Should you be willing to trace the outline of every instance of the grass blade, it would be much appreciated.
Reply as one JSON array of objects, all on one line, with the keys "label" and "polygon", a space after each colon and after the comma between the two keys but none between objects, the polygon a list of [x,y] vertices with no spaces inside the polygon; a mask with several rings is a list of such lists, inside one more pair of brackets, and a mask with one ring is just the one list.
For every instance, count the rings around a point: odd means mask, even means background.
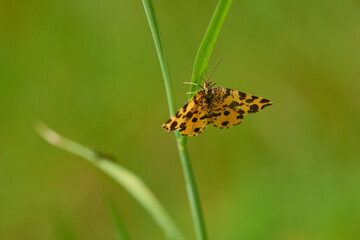
[{"label": "grass blade", "polygon": [[156,13],[153,4],[151,0],[143,0],[143,5],[145,10],[152,34],[157,52],[162,73],[168,101],[170,116],[174,115],[176,111],[174,97],[173,90],[171,82],[167,63],[162,39],[158,22]]},{"label": "grass blade", "polygon": [[[219,1],[213,15],[199,48],[194,62],[193,71],[197,73],[203,77],[206,70],[208,66],[209,59],[218,36],[223,23],[226,17],[232,2],[232,0],[219,0]],[[191,82],[195,82],[201,85],[201,79],[197,75],[193,73],[192,76]],[[196,91],[196,86],[190,84],[190,92]],[[195,94],[190,94],[189,99],[194,95]]]},{"label": "grass blade", "polygon": [[106,206],[107,204],[110,213],[113,219],[113,221],[116,227],[119,237],[120,240],[130,240],[130,238],[126,230],[122,220],[117,210],[115,205],[111,199],[110,199],[106,201]]},{"label": "grass blade", "polygon": [[[210,57],[218,36],[223,23],[226,17],[232,2],[232,0],[219,0],[219,1],[213,15],[205,34],[199,48],[195,59],[191,81],[191,82],[196,83],[202,85],[202,81],[198,74],[203,77],[207,69]],[[186,143],[187,137],[181,137],[180,142],[183,147]],[[189,92],[196,92],[196,86],[191,84]],[[189,95],[189,99],[192,98],[195,93]]]},{"label": "grass blade", "polygon": [[[194,175],[192,170],[188,153],[185,143],[181,141],[182,137],[178,131],[176,131],[175,136],[177,141],[177,145],[182,165],[188,197],[195,229],[196,239],[201,240],[206,240],[206,235],[205,226],[200,203],[198,192],[196,187]],[[142,0],[144,7],[153,37],[159,60],[164,80],[165,87],[167,95],[168,103],[170,112],[170,116],[174,115],[176,111],[175,107],[173,91],[166,59],[158,22],[155,10],[153,4],[151,0]]]},{"label": "grass blade", "polygon": [[85,159],[104,172],[127,190],[130,195],[142,206],[143,206],[158,225],[163,231],[167,238],[176,240],[183,239],[182,235],[168,213],[166,211],[157,198],[139,177],[130,171],[118,164],[110,160],[97,152],[78,143],[68,139],[60,135],[43,124],[38,124],[36,127],[37,132],[49,143],[64,150],[79,156]]}]

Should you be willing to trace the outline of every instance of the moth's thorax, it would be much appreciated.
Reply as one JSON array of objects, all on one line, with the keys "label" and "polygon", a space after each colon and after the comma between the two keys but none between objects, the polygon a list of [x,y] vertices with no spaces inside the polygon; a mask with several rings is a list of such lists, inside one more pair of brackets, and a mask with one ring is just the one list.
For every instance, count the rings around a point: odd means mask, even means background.
[{"label": "moth's thorax", "polygon": [[211,86],[211,81],[207,80],[204,81],[204,85],[205,97],[207,98],[211,97],[214,93],[214,91],[212,87]]},{"label": "moth's thorax", "polygon": [[206,88],[204,89],[205,97],[206,98],[212,98],[215,93],[214,88],[209,87],[211,88]]}]

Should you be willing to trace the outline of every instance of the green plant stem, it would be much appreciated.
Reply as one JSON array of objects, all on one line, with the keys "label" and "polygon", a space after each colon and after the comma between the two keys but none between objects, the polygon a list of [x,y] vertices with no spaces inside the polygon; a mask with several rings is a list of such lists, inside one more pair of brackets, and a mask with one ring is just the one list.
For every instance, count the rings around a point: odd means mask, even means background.
[{"label": "green plant stem", "polygon": [[171,116],[174,115],[176,110],[175,105],[173,90],[172,86],[168,67],[167,63],[161,35],[155,10],[153,4],[151,0],[142,0],[144,7],[150,27],[154,41],[157,53],[159,60],[162,73],[168,101],[169,111]]},{"label": "green plant stem", "polygon": [[205,225],[203,216],[201,208],[200,200],[198,194],[197,188],[188,153],[187,148],[181,142],[181,137],[178,141],[178,147],[184,175],[189,201],[191,211],[194,224],[195,233],[196,235],[196,239],[200,240],[206,240],[207,238]]},{"label": "green plant stem", "polygon": [[[206,235],[205,226],[202,214],[201,207],[195,182],[195,179],[192,170],[186,145],[182,143],[182,138],[179,132],[175,132],[175,136],[177,141],[177,145],[183,169],[184,176],[193,220],[195,229],[196,239],[201,240],[206,240]],[[160,31],[159,25],[157,19],[156,13],[151,0],[142,0],[143,4],[154,40],[163,76],[167,95],[168,102],[169,106],[170,116],[174,115],[176,111],[174,101],[174,97],[169,73],[166,59],[161,36]]]}]

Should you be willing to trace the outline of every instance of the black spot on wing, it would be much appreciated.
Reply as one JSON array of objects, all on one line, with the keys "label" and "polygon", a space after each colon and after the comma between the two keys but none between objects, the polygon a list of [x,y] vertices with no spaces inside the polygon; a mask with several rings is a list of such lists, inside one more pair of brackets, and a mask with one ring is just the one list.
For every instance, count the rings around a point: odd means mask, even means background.
[{"label": "black spot on wing", "polygon": [[253,104],[250,106],[250,110],[247,112],[252,113],[260,111],[259,110],[259,108],[257,104]]},{"label": "black spot on wing", "polygon": [[245,114],[245,111],[242,109],[240,109],[236,112],[239,113],[241,115]]},{"label": "black spot on wing", "polygon": [[193,114],[193,113],[189,111],[190,112],[187,112],[185,116],[188,118],[191,118]]},{"label": "black spot on wing", "polygon": [[231,113],[230,112],[226,110],[225,112],[224,110],[224,115],[227,116]]},{"label": "black spot on wing", "polygon": [[183,115],[179,112],[181,111],[179,111],[175,114],[176,118],[179,118]]},{"label": "black spot on wing", "polygon": [[216,117],[221,115],[221,112],[217,113],[213,113],[209,116],[212,117]]},{"label": "black spot on wing", "polygon": [[221,123],[223,126],[227,126],[229,122],[227,121],[225,121]]},{"label": "black spot on wing", "polygon": [[198,119],[195,117],[192,119],[192,122],[197,122]]},{"label": "black spot on wing", "polygon": [[200,130],[200,128],[196,128],[195,127],[194,132],[199,132]]},{"label": "black spot on wing", "polygon": [[266,103],[271,102],[269,101],[271,100],[263,99],[259,102],[262,103]]},{"label": "black spot on wing", "polygon": [[176,130],[175,129],[177,125],[177,122],[175,121],[171,124],[170,129],[170,131]]},{"label": "black spot on wing", "polygon": [[245,93],[238,91],[240,101],[241,100],[242,100],[246,98],[246,93]]},{"label": "black spot on wing", "polygon": [[262,109],[268,106],[272,105],[272,103],[267,103],[269,104],[262,105],[261,108]]},{"label": "black spot on wing", "polygon": [[186,111],[188,104],[187,102],[183,107],[183,109],[182,107],[183,112],[187,112]]},{"label": "black spot on wing", "polygon": [[236,107],[241,105],[236,101],[232,101],[229,106],[230,108],[234,109]]}]

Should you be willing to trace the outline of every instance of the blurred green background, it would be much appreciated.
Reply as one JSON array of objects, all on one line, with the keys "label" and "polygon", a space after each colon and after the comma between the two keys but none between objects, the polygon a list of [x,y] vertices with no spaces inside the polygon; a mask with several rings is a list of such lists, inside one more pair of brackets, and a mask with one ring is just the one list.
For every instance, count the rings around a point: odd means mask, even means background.
[{"label": "blurred green background", "polygon": [[[164,239],[161,231],[141,206],[111,179],[80,158],[53,147],[41,139],[33,130],[33,121],[42,120],[65,136],[115,156],[121,164],[140,176],[156,194],[174,218],[188,239],[194,239],[192,223],[182,172],[173,134],[162,130],[161,125],[169,116],[165,91],[156,53],[141,1],[104,1],[2,0],[0,6],[0,239],[56,239],[67,230],[76,239],[117,239],[114,224],[103,200],[109,197],[113,199],[131,236],[135,239]],[[248,115],[241,125],[225,130],[208,127],[204,133],[188,141],[190,155],[196,177],[210,239],[277,240],[337,240],[360,239],[360,37],[360,2],[350,0],[338,1],[234,0],[211,57],[210,69],[222,57],[222,62],[211,79],[219,85],[270,99],[275,103],[260,113]],[[191,66],[217,1],[171,1],[155,0],[155,4],[166,50],[178,107],[186,103],[188,87],[181,82],[190,80],[190,73],[183,65]]]}]

